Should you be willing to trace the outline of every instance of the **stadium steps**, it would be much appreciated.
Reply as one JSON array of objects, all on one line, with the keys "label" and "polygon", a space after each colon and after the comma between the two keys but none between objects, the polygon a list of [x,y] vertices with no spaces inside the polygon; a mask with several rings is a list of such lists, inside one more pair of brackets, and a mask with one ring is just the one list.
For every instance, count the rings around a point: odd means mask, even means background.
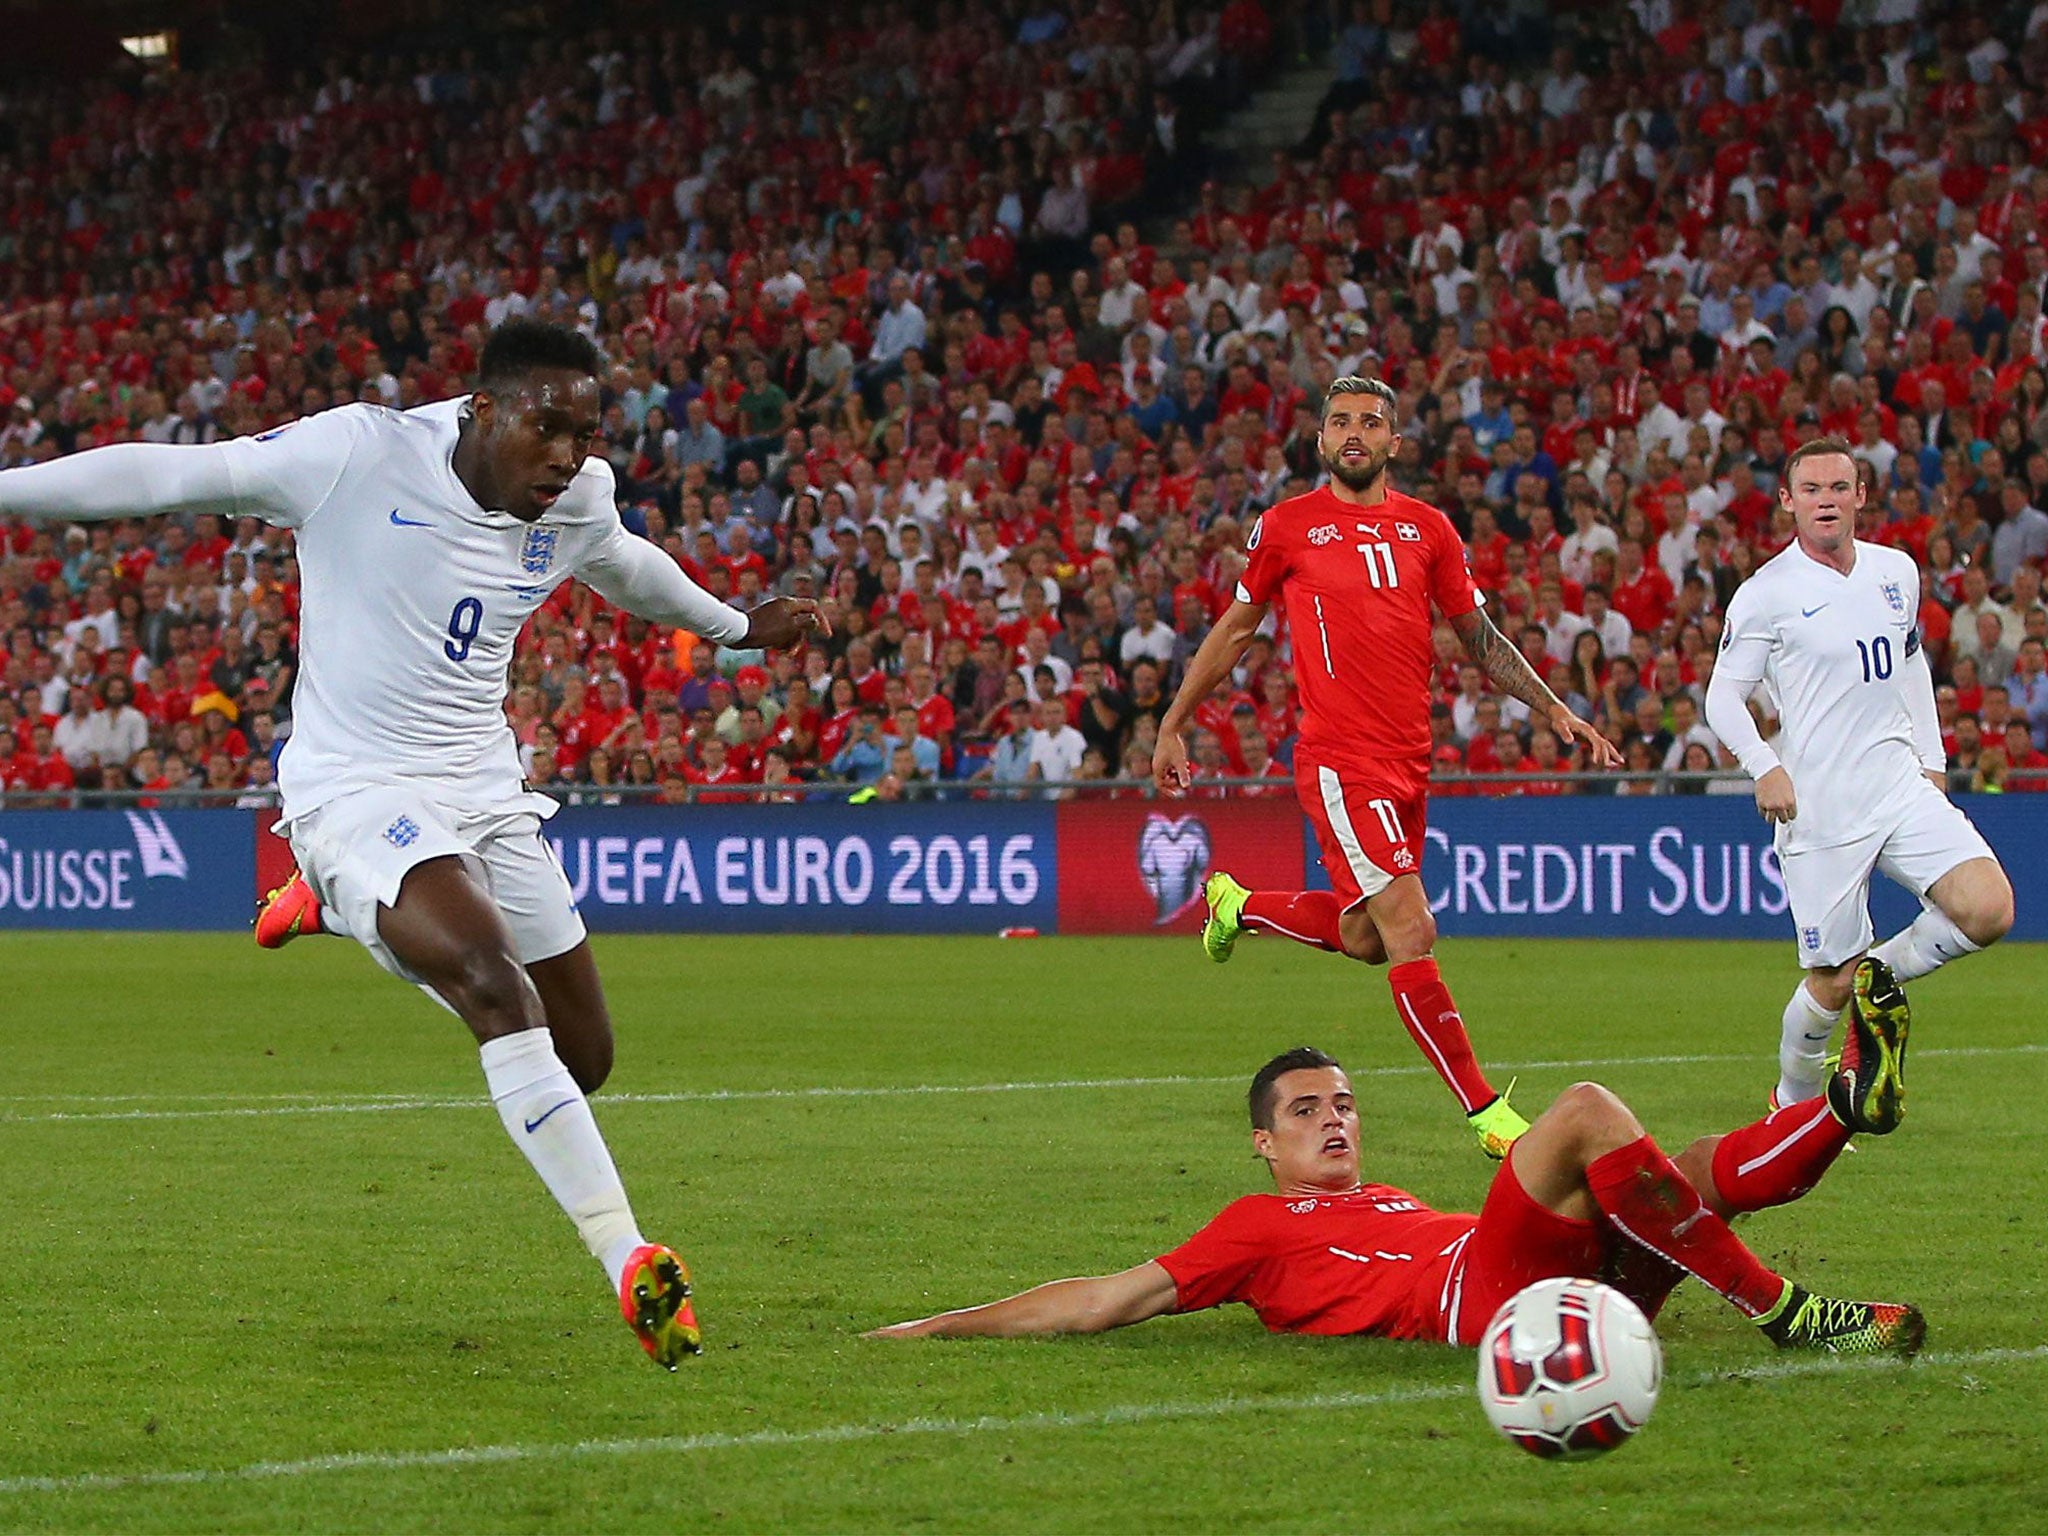
[{"label": "stadium steps", "polygon": [[1295,66],[1277,73],[1240,108],[1212,130],[1207,140],[1216,159],[1215,174],[1224,181],[1245,180],[1261,186],[1270,179],[1271,154],[1276,150],[1291,149],[1309,133],[1317,106],[1334,79],[1332,63],[1325,60]]}]

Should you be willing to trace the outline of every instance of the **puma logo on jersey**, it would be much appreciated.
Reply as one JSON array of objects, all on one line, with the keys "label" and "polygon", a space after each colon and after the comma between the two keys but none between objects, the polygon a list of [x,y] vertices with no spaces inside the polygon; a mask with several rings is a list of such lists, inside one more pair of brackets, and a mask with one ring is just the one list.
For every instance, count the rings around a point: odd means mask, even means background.
[{"label": "puma logo on jersey", "polygon": [[1340,530],[1334,525],[1321,525],[1310,530],[1306,536],[1311,543],[1320,547],[1342,538]]}]

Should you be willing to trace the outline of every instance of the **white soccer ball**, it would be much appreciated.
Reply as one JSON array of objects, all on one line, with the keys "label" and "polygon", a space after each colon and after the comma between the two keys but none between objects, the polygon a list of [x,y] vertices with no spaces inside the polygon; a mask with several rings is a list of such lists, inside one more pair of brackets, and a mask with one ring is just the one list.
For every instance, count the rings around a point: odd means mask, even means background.
[{"label": "white soccer ball", "polygon": [[1527,1286],[1499,1309],[1481,1339],[1478,1357],[1478,1395],[1489,1420],[1503,1436],[1529,1453],[1547,1459],[1586,1459],[1615,1449],[1644,1425],[1657,1400],[1662,1370],[1661,1346],[1646,1316],[1630,1299],[1608,1285],[1581,1278],[1553,1278]]}]

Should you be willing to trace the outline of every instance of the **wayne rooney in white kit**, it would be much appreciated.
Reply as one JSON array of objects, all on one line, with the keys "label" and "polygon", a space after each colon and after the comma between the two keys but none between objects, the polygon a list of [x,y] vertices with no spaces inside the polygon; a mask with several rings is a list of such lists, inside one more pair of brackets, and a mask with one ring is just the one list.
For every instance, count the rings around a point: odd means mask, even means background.
[{"label": "wayne rooney in white kit", "polygon": [[[1732,597],[1706,701],[1707,722],[1756,782],[1757,803],[1775,831],[1804,978],[1784,1012],[1776,1100],[1791,1105],[1820,1091],[1827,1044],[1860,959],[1869,951],[1904,982],[2001,938],[2012,922],[2011,888],[1986,841],[1945,792],[1946,762],[1918,620],[1921,598],[1918,568],[1908,555],[1852,536],[1864,489],[1846,443],[1819,438],[1791,456],[1780,492],[1799,530],[1795,542],[1757,570]],[[1920,897],[1924,911],[1909,927],[1873,951],[1867,885],[1875,868]],[[1771,742],[1764,741],[1744,702],[1760,684],[1768,688],[1782,726]]]}]

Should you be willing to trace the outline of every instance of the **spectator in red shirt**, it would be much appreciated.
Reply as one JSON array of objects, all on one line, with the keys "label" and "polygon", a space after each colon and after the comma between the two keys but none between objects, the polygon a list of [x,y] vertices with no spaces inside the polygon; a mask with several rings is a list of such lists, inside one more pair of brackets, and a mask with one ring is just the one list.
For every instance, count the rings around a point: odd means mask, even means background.
[{"label": "spectator in red shirt", "polygon": [[1557,736],[1545,727],[1532,727],[1528,753],[1514,769],[1517,773],[1529,776],[1531,782],[1517,787],[1525,795],[1560,795],[1576,792],[1568,779],[1554,776],[1573,771],[1576,765],[1561,755]]},{"label": "spectator in red shirt", "polygon": [[2004,786],[2008,792],[2048,792],[2048,756],[2034,747],[2029,727],[2024,719],[2016,717],[2008,721],[2002,737],[2008,773]]},{"label": "spectator in red shirt", "polygon": [[[75,772],[55,745],[53,728],[45,719],[39,719],[31,726],[29,747],[26,753],[17,753],[9,769],[9,787],[49,794],[72,789],[76,783]],[[53,799],[45,803],[59,803]]]},{"label": "spectator in red shirt", "polygon": [[1612,608],[1627,619],[1633,632],[1654,635],[1670,615],[1674,594],[1671,581],[1659,565],[1645,563],[1643,545],[1637,538],[1624,538],[1618,543],[1616,577],[1609,595]]},{"label": "spectator in red shirt", "polygon": [[714,734],[699,743],[700,763],[683,768],[683,779],[694,788],[693,801],[702,804],[742,804],[751,802],[751,795],[729,787],[746,783],[747,775],[729,760],[729,750],[724,740]]},{"label": "spectator in red shirt", "polygon": [[938,744],[941,751],[942,771],[950,776],[953,768],[956,715],[953,703],[937,690],[937,673],[930,664],[921,662],[911,668],[908,677],[908,702],[917,712],[919,733]]}]

